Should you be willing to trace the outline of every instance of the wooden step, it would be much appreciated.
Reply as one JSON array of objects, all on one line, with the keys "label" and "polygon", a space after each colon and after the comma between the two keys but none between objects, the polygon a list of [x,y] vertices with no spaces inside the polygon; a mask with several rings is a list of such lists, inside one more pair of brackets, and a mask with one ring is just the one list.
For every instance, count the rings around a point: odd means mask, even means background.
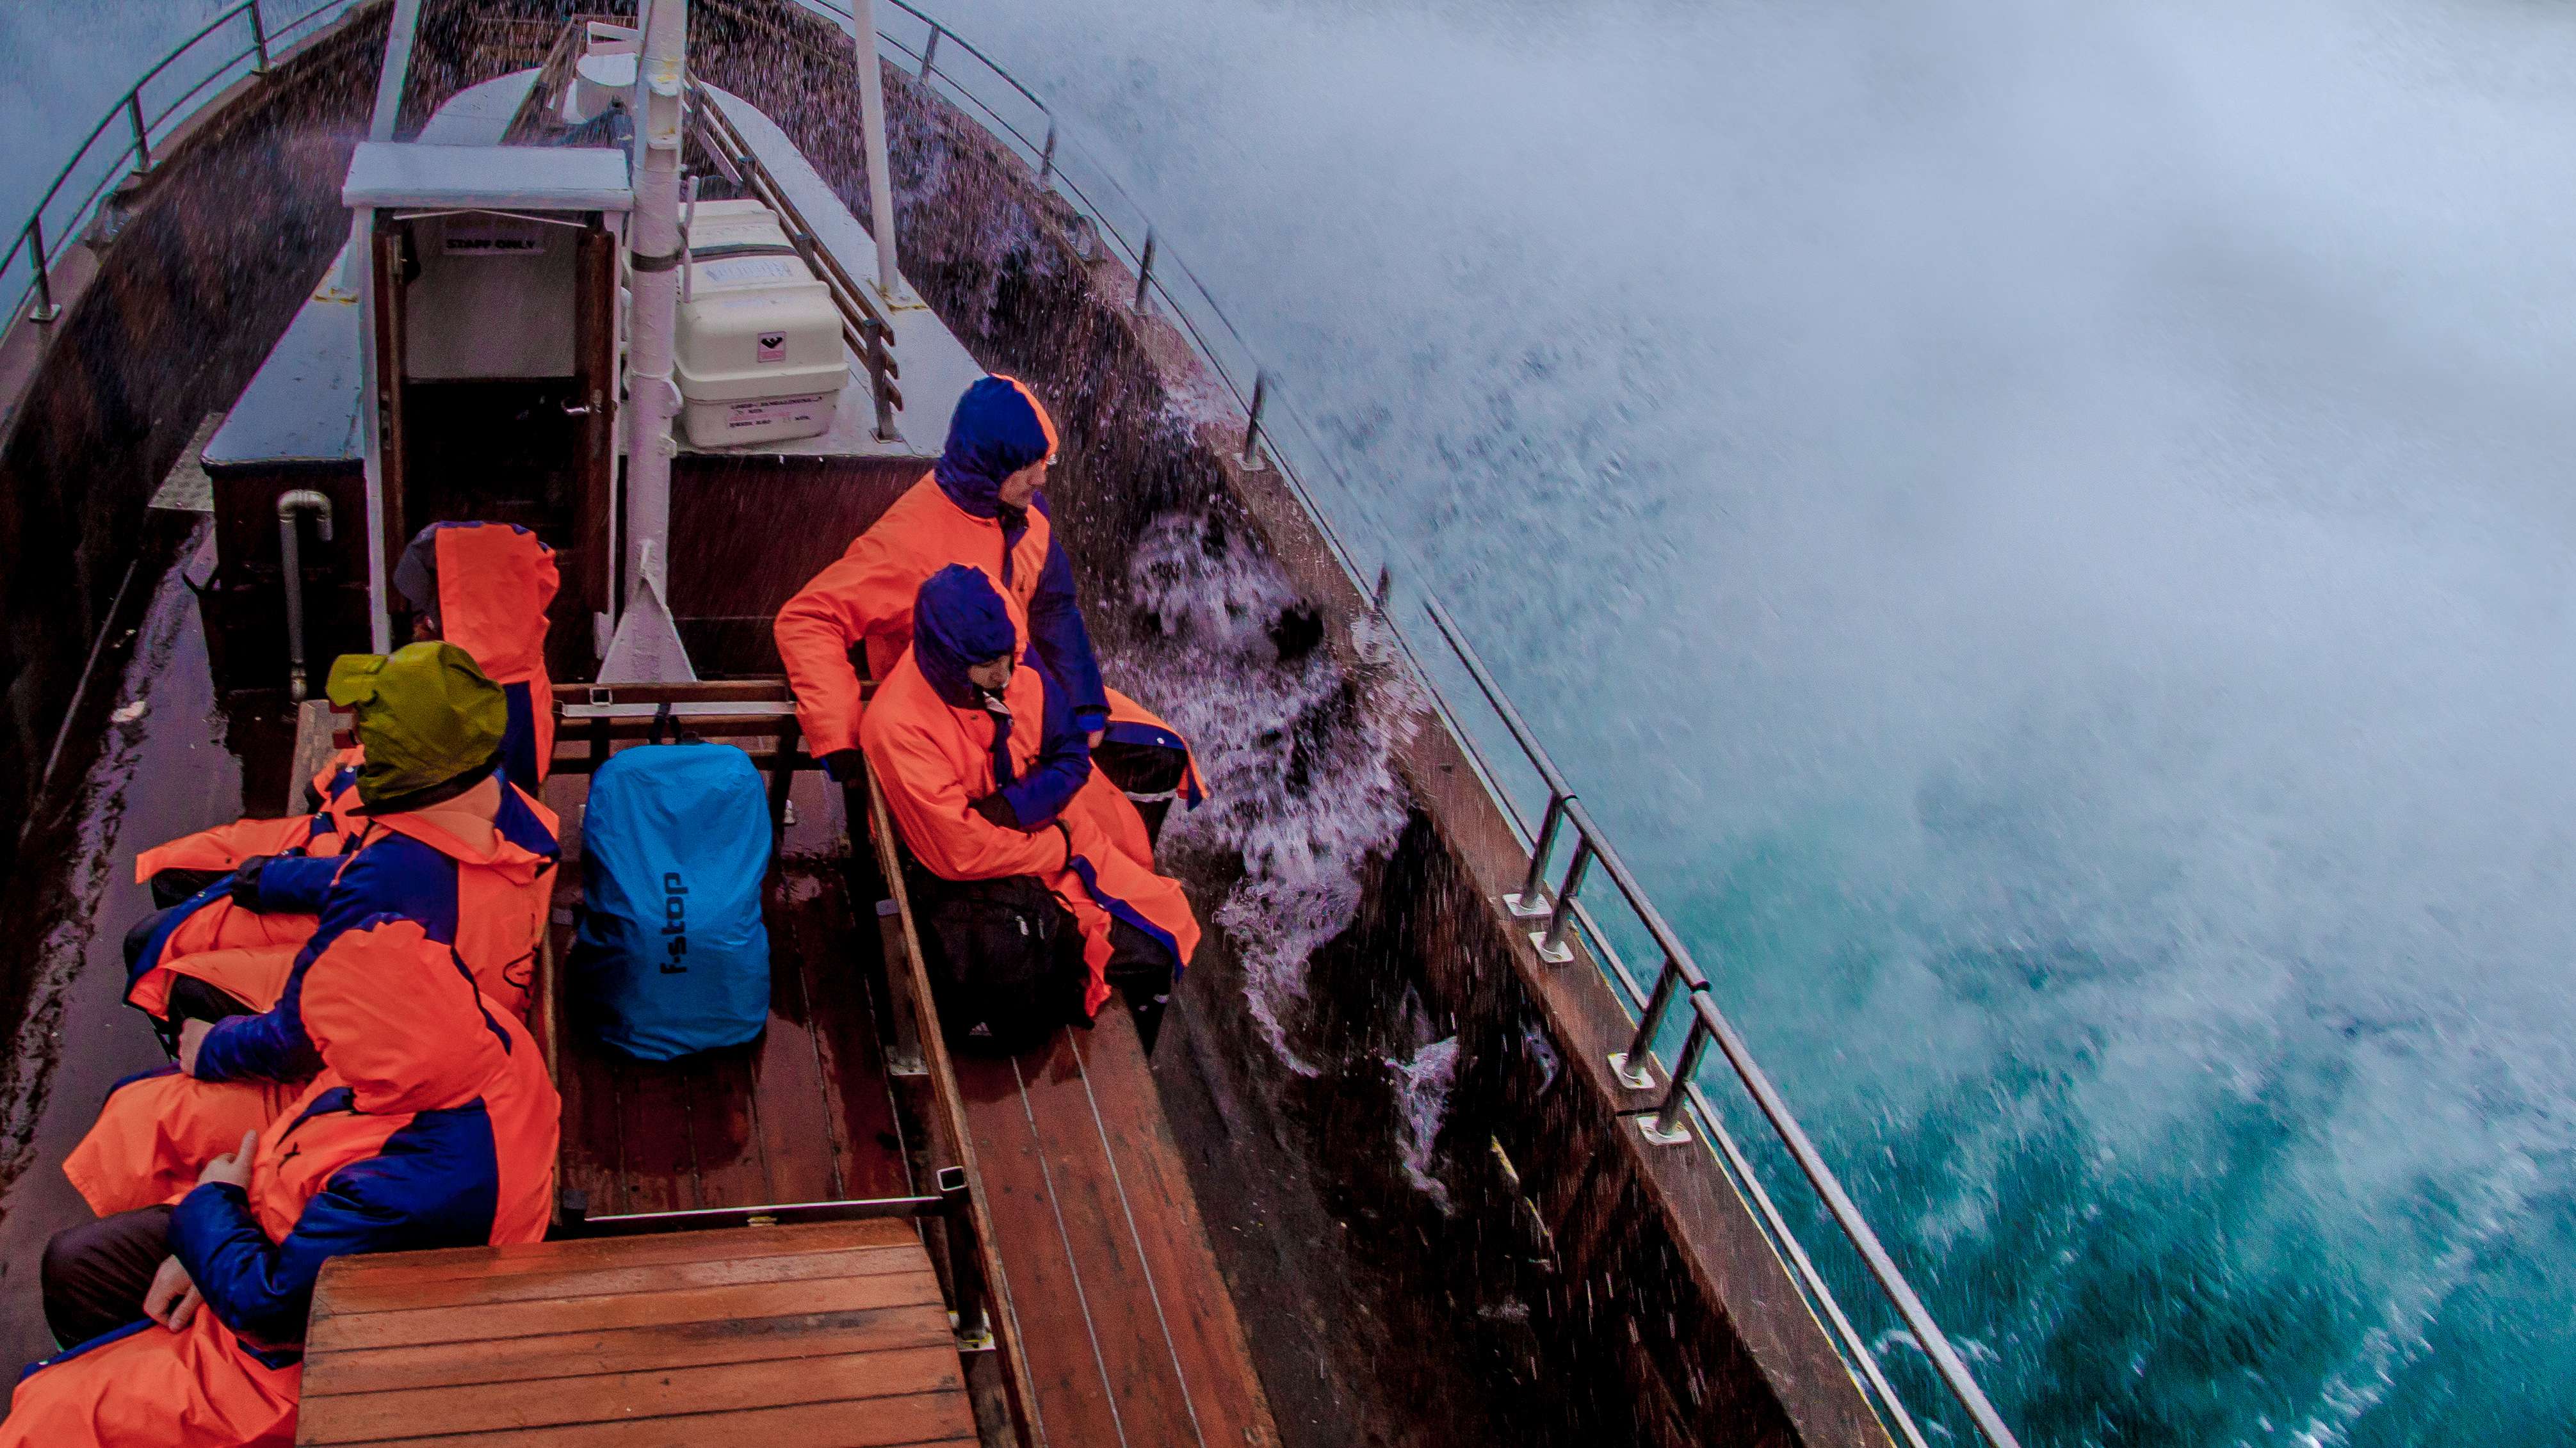
[{"label": "wooden step", "polygon": [[618,1445],[866,1445],[974,1443],[976,1434],[952,1332],[928,1255],[908,1222],[859,1221],[338,1258],[327,1264],[317,1286],[307,1340],[298,1444]]}]

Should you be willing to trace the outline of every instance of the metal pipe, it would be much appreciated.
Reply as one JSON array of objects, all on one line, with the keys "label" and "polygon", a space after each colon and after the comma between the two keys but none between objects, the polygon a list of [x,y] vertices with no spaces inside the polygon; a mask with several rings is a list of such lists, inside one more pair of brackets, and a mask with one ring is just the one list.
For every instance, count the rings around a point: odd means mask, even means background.
[{"label": "metal pipe", "polygon": [[882,305],[892,308],[903,293],[897,250],[882,74],[877,51],[877,31],[873,17],[873,0],[855,0],[852,7],[860,87],[864,160],[871,204],[871,229],[877,252],[879,297]]},{"label": "metal pipe", "polygon": [[1154,259],[1158,242],[1153,227],[1149,224],[1140,256],[1137,285],[1132,310],[1141,311],[1146,309]]},{"label": "metal pipe", "polygon": [[1628,1048],[1608,1057],[1615,1076],[1624,1084],[1638,1090],[1650,1089],[1655,1083],[1653,1045],[1682,974],[1677,962],[1668,956],[1656,978],[1651,995]]},{"label": "metal pipe", "polygon": [[134,144],[137,158],[136,169],[138,173],[148,171],[152,164],[148,132],[142,112],[138,88],[127,93],[126,101],[128,113],[134,138]]},{"label": "metal pipe", "polygon": [[935,21],[930,24],[929,34],[922,53],[920,75],[927,80],[933,73],[936,55],[943,32],[942,27]]},{"label": "metal pipe", "polygon": [[252,30],[255,56],[254,73],[265,76],[271,67],[268,36],[258,0],[246,0],[244,7],[248,14]]},{"label": "metal pipe", "polygon": [[644,589],[664,592],[670,500],[669,482],[675,446],[671,422],[680,409],[672,377],[679,282],[679,124],[687,23],[687,0],[649,0],[630,115],[635,123],[634,207],[630,232],[632,259],[628,403],[626,567],[630,600]]},{"label": "metal pipe", "polygon": [[687,178],[686,193],[686,209],[680,241],[682,264],[681,301],[686,302],[693,300],[694,284],[694,226],[702,177],[692,175]]},{"label": "metal pipe", "polygon": [[1241,455],[1241,463],[1248,468],[1260,466],[1259,447],[1264,407],[1266,403],[1267,377],[1266,369],[1257,369],[1252,398],[1250,403],[1247,429]]},{"label": "metal pipe", "polygon": [[51,323],[59,317],[60,309],[53,299],[50,287],[49,262],[45,252],[40,212],[31,217],[26,230],[26,237],[31,247],[35,270],[35,283],[39,296],[38,306],[29,313],[30,320],[39,323]]},{"label": "metal pipe", "polygon": [[1651,1123],[1641,1124],[1641,1132],[1650,1143],[1669,1145],[1691,1140],[1691,1133],[1680,1119],[1687,1099],[1686,1088],[1701,1063],[1711,1036],[1710,1021],[1714,1011],[1704,993],[1691,996],[1694,1015],[1673,1070],[1666,1095]]},{"label": "metal pipe", "polygon": [[1533,933],[1541,958],[1552,963],[1566,963],[1573,954],[1565,938],[1572,921],[1573,909],[1582,880],[1595,852],[1591,836],[1578,826],[1575,848],[1559,888],[1547,929],[1542,933]]},{"label": "metal pipe", "polygon": [[1041,185],[1047,184],[1052,175],[1054,158],[1058,140],[1057,121],[1050,115],[1045,139],[1043,144],[1038,178]]},{"label": "metal pipe", "polygon": [[326,543],[333,541],[333,503],[327,495],[312,489],[293,489],[279,495],[276,505],[281,551],[289,662],[289,699],[300,704],[307,696],[307,659],[304,624],[303,588],[298,517],[303,511],[315,512],[317,540]]},{"label": "metal pipe", "polygon": [[1540,830],[1532,848],[1529,866],[1520,891],[1505,898],[1505,903],[1514,915],[1527,919],[1549,914],[1551,907],[1545,891],[1544,874],[1565,811],[1573,797],[1569,792],[1552,788]]}]

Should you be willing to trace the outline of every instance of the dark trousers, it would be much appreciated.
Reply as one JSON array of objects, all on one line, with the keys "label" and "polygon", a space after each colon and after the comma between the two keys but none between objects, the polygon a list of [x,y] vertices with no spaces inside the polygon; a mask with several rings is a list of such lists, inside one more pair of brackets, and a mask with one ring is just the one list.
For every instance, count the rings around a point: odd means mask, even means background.
[{"label": "dark trousers", "polygon": [[1128,1003],[1143,1050],[1149,1057],[1153,1051],[1174,984],[1176,962],[1170,952],[1152,938],[1125,921],[1113,918],[1110,933],[1112,954],[1105,970],[1106,980]]},{"label": "dark trousers", "polygon": [[1185,775],[1188,755],[1182,750],[1152,745],[1104,743],[1093,750],[1094,765],[1130,799],[1146,828],[1150,844],[1158,844],[1160,830]]},{"label": "dark trousers", "polygon": [[57,1231],[47,1244],[40,1268],[42,1302],[48,1325],[60,1346],[70,1347],[144,1318],[143,1300],[162,1262],[169,1256],[168,1231],[174,1208],[158,1204]]}]

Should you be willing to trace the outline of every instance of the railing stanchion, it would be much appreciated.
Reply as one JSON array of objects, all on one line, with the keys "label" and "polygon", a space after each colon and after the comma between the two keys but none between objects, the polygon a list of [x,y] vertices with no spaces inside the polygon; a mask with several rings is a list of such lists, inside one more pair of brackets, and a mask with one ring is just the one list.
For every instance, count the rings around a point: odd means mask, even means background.
[{"label": "railing stanchion", "polygon": [[30,320],[41,324],[54,322],[60,316],[60,308],[53,299],[50,287],[49,260],[46,255],[40,211],[29,220],[26,232],[35,271],[35,284],[38,294],[38,304],[28,315]]},{"label": "railing stanchion", "polygon": [[1545,889],[1544,874],[1565,809],[1572,796],[1552,790],[1539,832],[1532,848],[1530,862],[1520,890],[1504,897],[1506,908],[1518,918],[1535,918],[1550,914],[1551,903]]},{"label": "railing stanchion", "polygon": [[152,163],[147,126],[143,115],[138,88],[127,93],[126,105],[133,135],[137,161],[135,170],[139,173],[149,171]]},{"label": "railing stanchion", "polygon": [[934,70],[936,54],[943,34],[943,28],[933,21],[922,54],[921,65],[919,74],[925,79],[931,78]]},{"label": "railing stanchion", "polygon": [[1682,973],[1678,961],[1666,956],[1629,1047],[1624,1051],[1612,1054],[1607,1060],[1620,1083],[1637,1090],[1651,1089],[1655,1083],[1653,1043],[1680,982]]},{"label": "railing stanchion", "polygon": [[1046,136],[1043,144],[1038,179],[1041,185],[1047,184],[1051,179],[1058,138],[1057,121],[1050,115]]},{"label": "railing stanchion", "polygon": [[1652,1118],[1640,1121],[1640,1131],[1648,1142],[1660,1145],[1680,1144],[1692,1140],[1692,1132],[1681,1119],[1688,1095],[1687,1087],[1705,1054],[1713,1034],[1699,1009],[1706,999],[1696,994],[1692,998],[1694,1014],[1683,1045],[1674,1065],[1668,1089],[1658,1110]]},{"label": "railing stanchion", "polygon": [[258,0],[246,0],[244,7],[248,14],[252,30],[255,58],[254,73],[263,76],[268,74],[271,63],[267,31]]},{"label": "railing stanchion", "polygon": [[1257,467],[1261,465],[1259,451],[1264,407],[1266,403],[1267,381],[1267,370],[1257,369],[1254,389],[1249,409],[1249,419],[1240,461],[1245,467]]},{"label": "railing stanchion", "polygon": [[1589,833],[1578,822],[1574,850],[1558,890],[1553,911],[1545,932],[1532,932],[1532,938],[1542,959],[1556,965],[1572,960],[1572,949],[1565,939],[1573,920],[1575,903],[1582,880],[1595,852]]},{"label": "railing stanchion", "polygon": [[1140,255],[1137,286],[1132,310],[1143,311],[1147,308],[1149,291],[1157,245],[1157,238],[1154,228],[1149,224]]}]

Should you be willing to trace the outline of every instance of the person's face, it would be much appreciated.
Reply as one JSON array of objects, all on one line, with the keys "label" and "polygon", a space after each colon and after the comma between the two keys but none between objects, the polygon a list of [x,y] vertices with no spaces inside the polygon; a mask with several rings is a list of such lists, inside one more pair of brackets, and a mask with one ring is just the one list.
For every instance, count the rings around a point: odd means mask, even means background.
[{"label": "person's face", "polygon": [[1048,464],[1042,460],[1007,476],[999,490],[999,501],[1013,508],[1026,508],[1035,492],[1044,485]]},{"label": "person's face", "polygon": [[967,673],[968,679],[979,688],[994,694],[1002,693],[1009,683],[1013,670],[1013,659],[1005,655],[969,667]]}]

